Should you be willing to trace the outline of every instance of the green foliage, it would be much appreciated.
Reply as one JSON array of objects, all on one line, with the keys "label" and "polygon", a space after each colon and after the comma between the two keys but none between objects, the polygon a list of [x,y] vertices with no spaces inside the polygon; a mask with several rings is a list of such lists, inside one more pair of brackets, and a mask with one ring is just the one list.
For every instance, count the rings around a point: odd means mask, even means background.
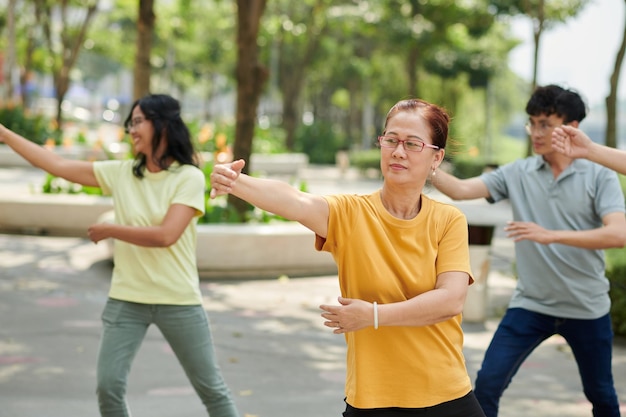
[{"label": "green foliage", "polygon": [[559,22],[565,22],[566,20],[575,16],[582,11],[585,6],[591,1],[587,0],[565,0],[557,2],[548,2],[533,0],[534,1],[522,0],[490,0],[491,6],[495,8],[495,11],[499,14],[514,16],[520,14],[530,18],[544,21],[544,28],[548,28]]},{"label": "green foliage", "polygon": [[[251,205],[247,205],[248,209],[242,218],[234,206],[230,205],[226,196],[221,196],[211,200],[209,196],[210,190],[210,177],[213,167],[213,163],[206,163],[202,169],[205,175],[206,181],[209,185],[205,193],[205,212],[198,222],[200,224],[227,223],[269,223],[273,221],[283,221],[287,220],[281,217],[257,208]],[[306,184],[301,184],[299,189],[306,192]]]},{"label": "green foliage", "polygon": [[496,150],[493,157],[489,157],[485,154],[480,152],[479,148],[474,145],[470,146],[460,143],[449,144],[450,148],[446,154],[446,158],[452,165],[454,175],[460,178],[470,178],[480,175],[486,167],[503,165],[524,156],[525,142],[511,137],[503,136],[498,138]]},{"label": "green foliage", "polygon": [[212,202],[212,201],[207,194],[205,197],[205,213],[199,220],[198,224],[228,223],[243,223],[243,220],[235,208],[227,203],[226,197],[220,197],[218,201],[224,204],[217,204]]},{"label": "green foliage", "polygon": [[611,249],[606,251],[607,261],[607,269],[606,273],[611,285],[610,296],[612,304],[611,311],[611,315],[614,332],[618,335],[626,336],[626,249],[622,248],[620,249]]},{"label": "green foliage", "polygon": [[310,162],[316,164],[334,164],[336,152],[344,147],[344,137],[328,122],[315,122],[310,125],[301,125],[296,134],[296,151],[306,153],[309,157]]},{"label": "green foliage", "polygon": [[480,175],[484,170],[487,164],[485,160],[481,158],[463,158],[461,159],[455,159],[452,166],[453,168],[452,174],[455,176],[462,179],[475,177]]},{"label": "green foliage", "polygon": [[42,192],[46,194],[79,194],[102,195],[102,190],[98,187],[90,187],[70,182],[62,178],[49,174],[46,174],[44,183],[42,187]]},{"label": "green foliage", "polygon": [[[606,275],[610,282],[610,296],[612,305],[611,308],[611,316],[614,333],[621,336],[626,336],[626,248],[614,248],[605,251],[606,259]],[[619,175],[622,191],[626,193],[626,176]]]},{"label": "green foliage", "polygon": [[257,153],[270,154],[287,152],[285,145],[285,133],[282,129],[272,126],[265,128],[257,126],[255,132],[252,144],[252,152]]},{"label": "green foliage", "polygon": [[60,132],[56,131],[52,126],[52,122],[41,115],[33,115],[26,111],[22,107],[14,106],[0,108],[0,122],[7,128],[40,145],[45,144],[48,139],[53,139],[57,145],[60,143]]},{"label": "green foliage", "polygon": [[350,165],[358,169],[362,172],[364,172],[370,169],[380,169],[380,150],[375,148],[367,150],[353,151],[349,154]]},{"label": "green foliage", "polygon": [[[193,120],[187,123],[191,135],[196,141],[196,148],[202,152],[211,152],[211,153],[223,151],[233,147],[236,127],[233,122],[223,121],[212,123],[202,123],[197,120]],[[267,127],[262,127],[257,125],[255,128],[252,153],[265,153],[265,154],[286,152],[284,141],[285,134],[283,130],[273,126]]]}]

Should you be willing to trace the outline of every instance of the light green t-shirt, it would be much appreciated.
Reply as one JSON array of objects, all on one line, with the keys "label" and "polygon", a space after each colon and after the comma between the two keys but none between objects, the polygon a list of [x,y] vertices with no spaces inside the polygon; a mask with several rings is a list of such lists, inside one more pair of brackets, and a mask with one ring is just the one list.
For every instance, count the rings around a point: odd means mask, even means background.
[{"label": "light green t-shirt", "polygon": [[193,305],[201,304],[201,297],[196,259],[197,234],[196,229],[197,219],[204,211],[204,202],[205,180],[203,172],[194,166],[173,164],[169,170],[156,173],[145,171],[143,180],[135,177],[132,171],[134,160],[102,161],[93,163],[95,175],[104,194],[113,196],[115,219],[115,223],[132,226],[153,226],[161,223],[171,205],[182,204],[196,209],[198,215],[190,223],[176,243],[168,247],[159,248],[138,246],[118,240],[114,241],[114,266],[111,286],[109,294],[111,298],[132,302],[147,304]]},{"label": "light green t-shirt", "polygon": [[[468,226],[464,215],[456,207],[422,196],[421,210],[415,218],[404,221],[393,216],[384,208],[379,191],[369,195],[335,195],[326,197],[330,210],[327,239],[317,236],[316,249],[330,252],[336,260],[342,296],[381,304],[402,302],[434,289],[438,274],[450,271],[461,271],[471,275],[468,240]],[[419,408],[432,406],[459,398],[471,391],[471,384],[466,368],[463,353],[463,334],[460,315],[429,326],[384,326],[376,330],[371,327],[346,334],[347,354],[346,401],[355,408],[399,407],[406,408]]]}]

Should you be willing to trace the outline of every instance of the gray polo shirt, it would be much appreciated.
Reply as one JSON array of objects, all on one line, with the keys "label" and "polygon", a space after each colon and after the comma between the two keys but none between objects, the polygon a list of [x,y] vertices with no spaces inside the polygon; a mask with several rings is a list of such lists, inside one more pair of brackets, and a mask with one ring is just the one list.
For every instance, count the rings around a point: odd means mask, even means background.
[{"label": "gray polo shirt", "polygon": [[[494,202],[508,198],[512,207],[513,220],[533,222],[548,230],[585,230],[603,227],[602,218],[608,214],[625,211],[624,198],[616,172],[585,160],[575,160],[555,180],[548,164],[539,156],[532,156],[503,166],[480,177],[487,187]],[[609,282],[605,275],[604,251],[584,249],[560,244],[543,245],[529,240],[523,240],[515,244],[516,262],[518,282],[509,305],[561,318],[594,319],[606,314],[610,311]]]}]

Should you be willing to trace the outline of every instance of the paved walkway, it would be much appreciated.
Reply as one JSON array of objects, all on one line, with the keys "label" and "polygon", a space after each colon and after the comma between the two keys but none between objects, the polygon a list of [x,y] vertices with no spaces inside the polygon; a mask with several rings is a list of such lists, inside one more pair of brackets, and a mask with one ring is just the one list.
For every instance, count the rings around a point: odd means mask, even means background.
[{"label": "paved walkway", "polygon": [[[99,318],[108,290],[111,267],[103,248],[84,239],[48,237],[0,235],[0,417],[94,417],[98,415],[95,396],[95,366],[100,328]],[[338,293],[336,276],[289,279],[235,281],[219,280],[202,282],[205,305],[211,320],[217,353],[224,374],[243,417],[339,417],[342,409],[345,345],[342,337],[334,335],[322,325],[318,304],[334,302]],[[502,399],[501,417],[544,416],[591,416],[590,406],[583,396],[575,364],[570,351],[561,338],[554,337],[539,347],[526,362]],[[134,417],[188,417],[205,415],[202,406],[190,387],[173,354],[157,329],[151,328],[131,371],[128,398]],[[515,282],[511,276],[511,244],[499,235],[493,249],[492,268],[489,278],[490,318],[483,324],[465,324],[465,352],[469,373],[474,376]],[[623,402],[622,412],[626,412],[626,342],[617,340],[614,353],[614,372],[618,394]],[[25,190],[18,180],[38,176],[30,171],[14,176],[0,169],[1,192]],[[311,192],[342,190],[350,181],[310,183]],[[377,185],[366,181],[358,183],[364,190]],[[12,185],[3,182],[3,177],[17,181]]]}]

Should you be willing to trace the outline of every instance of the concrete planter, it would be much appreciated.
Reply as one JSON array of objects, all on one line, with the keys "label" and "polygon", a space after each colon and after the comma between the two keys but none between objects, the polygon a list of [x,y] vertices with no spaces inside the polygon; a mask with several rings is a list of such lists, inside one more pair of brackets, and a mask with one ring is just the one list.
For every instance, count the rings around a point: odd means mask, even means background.
[{"label": "concrete planter", "polygon": [[[197,226],[197,263],[199,274],[202,279],[259,279],[276,278],[282,275],[293,276],[314,276],[336,274],[337,269],[331,254],[324,252],[317,252],[314,248],[314,233],[298,223],[292,222],[278,222],[271,224],[202,224]],[[107,212],[97,220],[101,222],[113,220],[113,212]],[[110,257],[113,257],[113,242],[110,238],[107,242]]]},{"label": "concrete planter", "polygon": [[[281,275],[298,276],[309,276],[335,274],[337,270],[332,256],[328,253],[314,251],[314,233],[298,223],[290,222],[278,222],[271,224],[207,224],[198,226],[198,248],[197,253],[199,274],[203,278],[275,278]],[[86,237],[87,228],[94,222],[112,221],[112,200],[108,197],[81,195],[59,195],[35,194],[8,198],[0,196],[0,232],[79,237]],[[113,256],[113,243],[110,239],[106,243],[111,260]]]},{"label": "concrete planter", "polygon": [[319,252],[314,249],[314,233],[298,223],[292,222],[280,222],[271,224],[211,224],[198,226],[198,268],[202,278],[275,278],[282,275],[295,276],[308,276],[336,274],[337,269],[331,254],[324,252]]},{"label": "concrete planter", "polygon": [[83,237],[87,236],[87,227],[97,221],[98,217],[112,209],[112,200],[108,197],[86,195],[34,194],[9,197],[4,196],[0,197],[0,232],[9,233],[22,233],[60,236]]},{"label": "concrete planter", "polygon": [[488,297],[488,285],[487,280],[490,270],[491,244],[495,226],[491,225],[475,225],[469,224],[469,243],[470,261],[475,282],[468,289],[463,312],[463,320],[469,322],[483,322],[487,319]]}]

